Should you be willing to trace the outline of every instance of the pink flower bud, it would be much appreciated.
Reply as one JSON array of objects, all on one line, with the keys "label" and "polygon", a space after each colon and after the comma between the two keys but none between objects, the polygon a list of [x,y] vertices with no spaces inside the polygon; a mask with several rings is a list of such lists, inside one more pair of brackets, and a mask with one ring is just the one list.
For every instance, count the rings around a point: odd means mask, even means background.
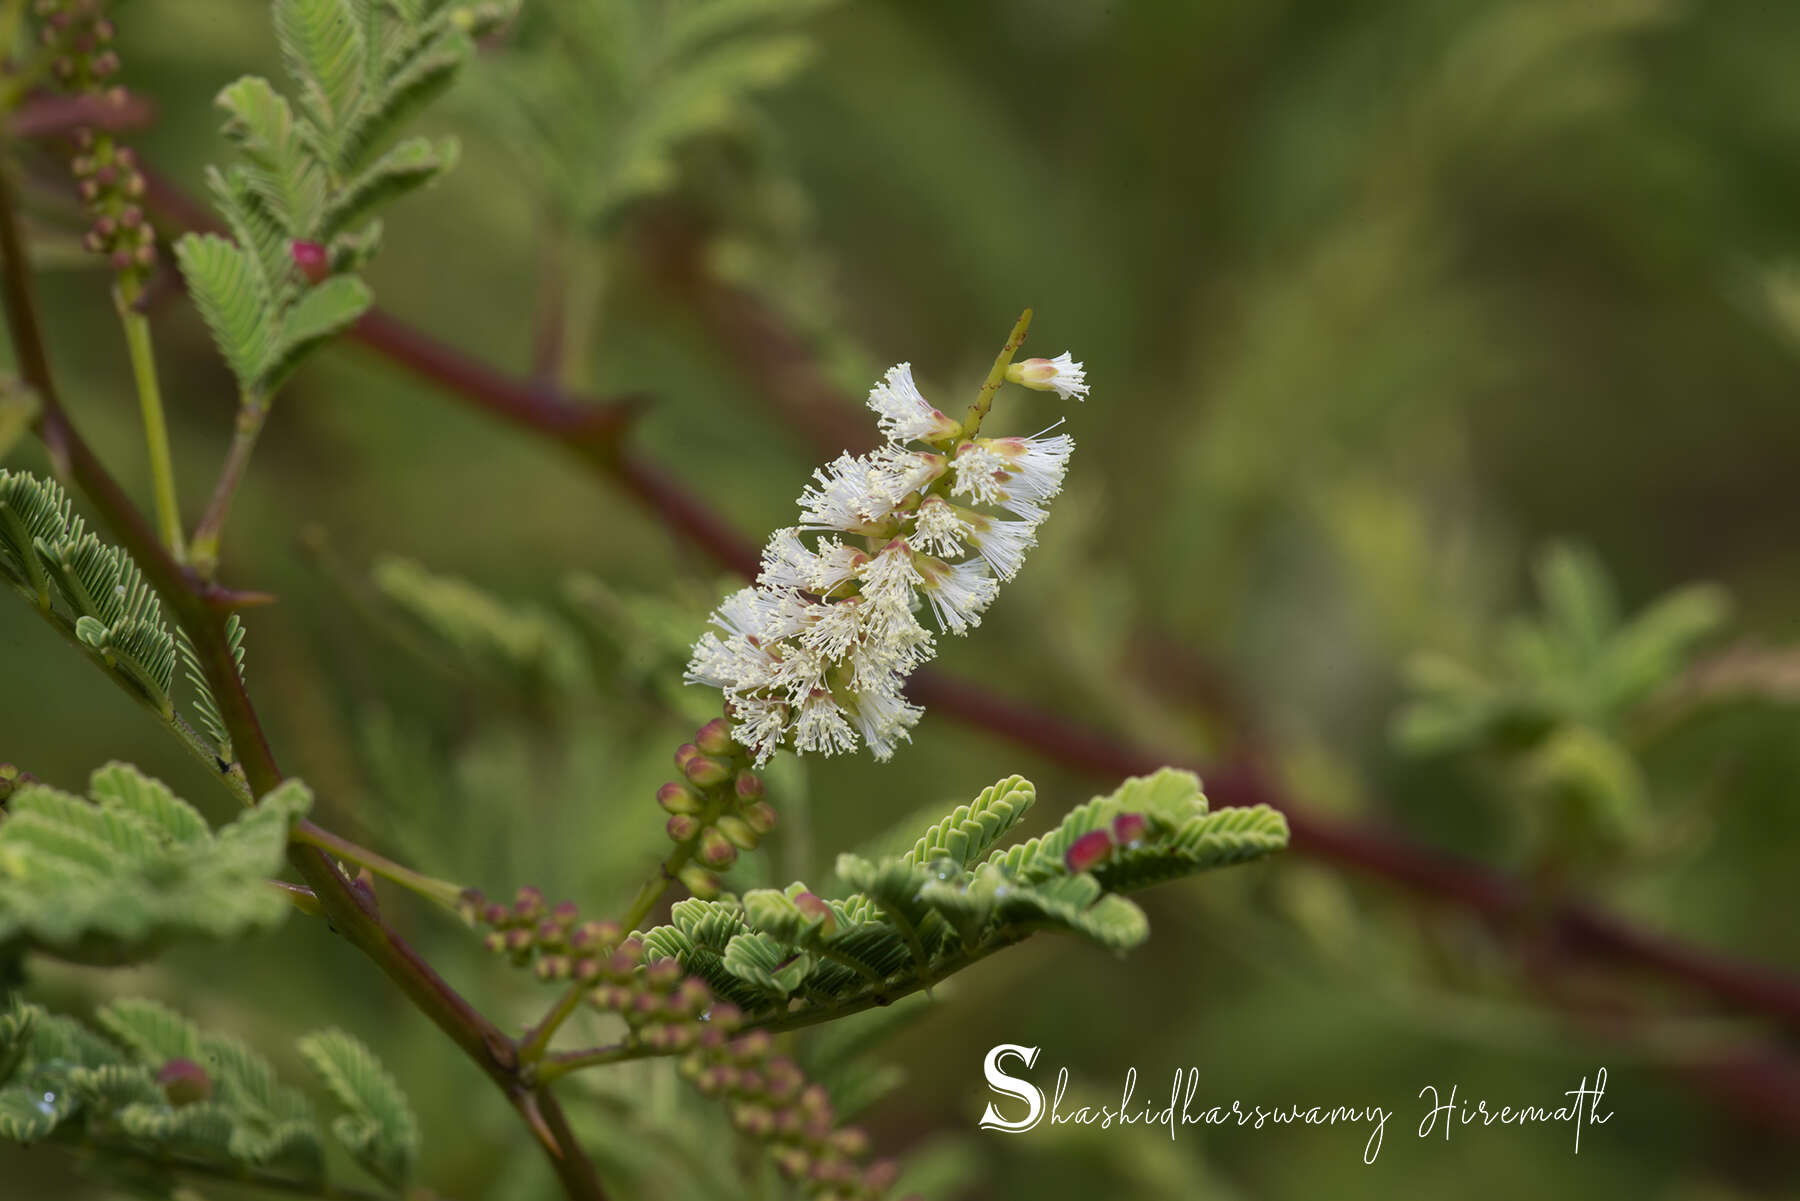
[{"label": "pink flower bud", "polygon": [[1113,842],[1108,832],[1104,830],[1095,830],[1082,835],[1070,846],[1065,854],[1065,865],[1070,874],[1086,872],[1106,860],[1112,852]]},{"label": "pink flower bud", "polygon": [[811,892],[801,892],[793,898],[793,902],[808,924],[817,927],[821,935],[830,936],[837,928],[835,913],[827,902]]},{"label": "pink flower bud", "polygon": [[773,808],[765,802],[757,801],[743,807],[740,813],[743,819],[758,835],[766,835],[774,829],[777,823],[777,815]]},{"label": "pink flower bud", "polygon": [[1123,813],[1115,817],[1112,826],[1112,838],[1119,846],[1126,847],[1138,842],[1146,836],[1148,829],[1148,822],[1144,815],[1137,813]]},{"label": "pink flower bud", "polygon": [[700,831],[699,819],[692,814],[676,813],[669,818],[665,827],[669,838],[675,843],[685,843],[696,837]]},{"label": "pink flower bud", "polygon": [[729,868],[735,861],[738,855],[738,849],[717,828],[709,828],[702,832],[697,857],[700,863],[711,869],[722,870]]},{"label": "pink flower bud", "polygon": [[656,797],[659,805],[668,812],[679,814],[690,814],[699,812],[702,806],[702,801],[698,794],[684,784],[672,781],[664,784],[659,788]]},{"label": "pink flower bud", "polygon": [[754,850],[760,841],[760,835],[744,819],[731,815],[719,817],[716,823],[717,828],[731,844],[740,850],[747,851]]},{"label": "pink flower bud", "polygon": [[731,754],[735,749],[735,744],[730,735],[730,727],[724,718],[715,718],[704,725],[697,731],[694,741],[699,749],[709,755],[724,756]]},{"label": "pink flower bud", "polygon": [[688,761],[700,753],[699,748],[690,742],[679,747],[675,753],[674,760],[677,768],[684,771]]},{"label": "pink flower bud", "polygon": [[711,788],[724,783],[732,778],[731,770],[718,760],[705,755],[697,754],[688,759],[683,768],[684,773],[690,782],[701,788]]},{"label": "pink flower bud", "polygon": [[156,1081],[170,1105],[179,1108],[209,1100],[213,1094],[213,1081],[205,1070],[194,1061],[183,1057],[167,1060],[157,1074]]},{"label": "pink flower bud", "polygon": [[735,782],[735,791],[739,801],[753,801],[762,797],[766,791],[762,779],[746,768],[738,773]]},{"label": "pink flower bud", "polygon": [[290,256],[295,266],[308,281],[315,285],[324,281],[331,274],[328,250],[320,243],[303,240],[295,240],[290,243]]},{"label": "pink flower bud", "polygon": [[698,864],[688,864],[680,873],[680,883],[691,893],[702,900],[714,900],[722,890],[718,877]]}]

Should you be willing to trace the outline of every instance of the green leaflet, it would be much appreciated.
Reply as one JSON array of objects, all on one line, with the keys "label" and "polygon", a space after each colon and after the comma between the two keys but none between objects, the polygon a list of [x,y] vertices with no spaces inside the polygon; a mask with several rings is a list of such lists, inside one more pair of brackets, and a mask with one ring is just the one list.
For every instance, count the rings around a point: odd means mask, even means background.
[{"label": "green leaflet", "polygon": [[283,864],[290,825],[310,807],[310,795],[301,782],[289,781],[215,835],[195,812],[160,784],[125,764],[111,764],[93,774],[90,800],[34,784],[15,792],[0,826],[0,943],[20,941],[46,953],[83,962],[118,963],[139,959],[180,938],[229,938],[275,925],[285,917],[289,906],[266,882]]},{"label": "green leaflet", "polygon": [[957,807],[949,816],[929,829],[906,856],[908,862],[918,866],[939,857],[948,857],[964,868],[969,867],[995,844],[999,838],[1021,821],[1035,801],[1035,787],[1020,776],[1011,776],[987,788],[970,804]]},{"label": "green leaflet", "polygon": [[362,1043],[340,1030],[333,1029],[304,1037],[299,1048],[346,1112],[333,1121],[332,1131],[363,1167],[392,1188],[403,1188],[410,1178],[417,1159],[420,1139],[417,1120],[411,1105],[391,1075]]},{"label": "green leaflet", "polygon": [[[1140,944],[1150,933],[1144,913],[1122,892],[1252,859],[1286,847],[1286,819],[1266,806],[1210,811],[1197,778],[1190,772],[1166,770],[1127,780],[1114,792],[1076,807],[1054,831],[977,859],[1028,810],[1036,791],[1018,776],[1002,780],[930,827],[905,856],[876,860],[840,855],[837,873],[853,894],[820,904],[803,884],[749,891],[740,902],[687,900],[674,906],[671,924],[643,934],[650,959],[673,958],[708,982],[721,997],[767,1019],[822,1010],[880,1004],[939,981],[970,962],[1040,929],[1075,934],[1118,952]],[[1097,831],[1106,831],[1105,852],[1072,873],[1066,859],[1070,846]]]},{"label": "green leaflet", "polygon": [[[71,1019],[14,1000],[0,1015],[0,1138],[27,1143],[49,1140],[83,1147],[103,1158],[149,1171],[170,1164],[204,1165],[227,1177],[254,1170],[289,1192],[328,1192],[323,1133],[307,1096],[280,1080],[264,1058],[233,1037],[199,1030],[189,1019],[149,999],[118,999],[97,1017],[109,1040]],[[303,1039],[300,1047],[350,1113],[333,1123],[334,1134],[385,1184],[398,1190],[417,1150],[417,1130],[410,1105],[391,1078],[362,1046],[339,1032],[329,1031]],[[211,1094],[184,1104],[172,1103],[157,1081],[158,1072],[172,1059],[187,1060],[202,1071]]]}]

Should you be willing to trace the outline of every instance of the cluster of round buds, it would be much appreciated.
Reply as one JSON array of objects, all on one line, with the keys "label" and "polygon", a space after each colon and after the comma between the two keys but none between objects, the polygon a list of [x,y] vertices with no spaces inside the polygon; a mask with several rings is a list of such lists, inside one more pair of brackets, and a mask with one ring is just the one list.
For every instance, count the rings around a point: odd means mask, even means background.
[{"label": "cluster of round buds", "polygon": [[633,938],[625,940],[610,956],[593,962],[593,969],[584,969],[581,978],[594,980],[586,999],[596,1008],[617,1014],[629,1025],[632,1040],[664,1052],[683,1051],[698,1044],[707,1029],[735,1028],[742,1014],[731,1004],[714,1004],[712,991],[700,978],[686,975],[675,959],[662,959],[645,964],[643,942]]},{"label": "cluster of round buds", "polygon": [[511,904],[489,901],[479,889],[468,889],[457,905],[461,916],[472,925],[489,927],[483,944],[494,953],[507,955],[517,966],[531,966],[542,980],[572,979],[578,962],[612,954],[622,939],[617,923],[581,920],[576,903],[567,901],[551,906],[537,887],[521,886]]},{"label": "cluster of round buds", "polygon": [[1108,861],[1118,848],[1131,848],[1141,844],[1148,831],[1148,822],[1144,815],[1136,813],[1122,813],[1115,817],[1109,828],[1100,828],[1087,832],[1071,843],[1064,855],[1065,868],[1072,874],[1089,871]]},{"label": "cluster of round buds", "polygon": [[773,1040],[767,1031],[755,1030],[733,1038],[729,1026],[708,1023],[697,1044],[682,1061],[681,1072],[703,1094],[725,1101],[735,1128],[762,1143],[785,1176],[810,1187],[813,1201],[873,1201],[885,1195],[899,1172],[892,1160],[860,1165],[870,1143],[858,1127],[839,1126],[828,1093],[820,1084],[810,1082],[792,1059],[774,1053]]},{"label": "cluster of round buds", "polygon": [[674,758],[683,778],[663,784],[657,791],[658,804],[669,814],[665,829],[671,841],[687,851],[686,861],[677,873],[682,884],[695,896],[709,900],[719,895],[721,883],[717,874],[731,867],[741,851],[753,850],[774,827],[777,815],[764,799],[764,783],[754,772],[745,749],[732,738],[729,722],[720,717],[699,728],[692,742],[681,745]]},{"label": "cluster of round buds", "polygon": [[[86,127],[76,132],[76,153],[71,164],[90,225],[82,240],[86,250],[106,257],[116,273],[140,276],[156,263],[155,238],[141,203],[146,184],[131,149],[117,145],[111,134]],[[100,0],[37,0],[41,40],[54,54],[51,70],[59,86],[68,94],[92,96],[123,105],[125,92],[109,82],[119,71],[118,55],[109,47],[114,35],[113,24],[104,14]]]},{"label": "cluster of round buds", "polygon": [[15,792],[28,785],[37,783],[36,777],[10,763],[0,763],[0,805],[4,805]]}]

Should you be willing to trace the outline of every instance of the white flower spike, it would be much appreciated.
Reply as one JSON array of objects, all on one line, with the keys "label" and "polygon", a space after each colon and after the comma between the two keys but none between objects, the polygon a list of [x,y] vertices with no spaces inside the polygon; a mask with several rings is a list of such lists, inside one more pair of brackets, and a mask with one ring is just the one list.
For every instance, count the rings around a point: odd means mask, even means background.
[{"label": "white flower spike", "polygon": [[782,746],[831,755],[866,744],[877,759],[889,759],[923,713],[903,696],[906,677],[935,654],[936,640],[919,618],[928,613],[940,633],[961,635],[976,627],[1004,581],[1017,574],[1066,472],[1073,441],[1068,435],[986,438],[976,436],[1001,379],[1067,397],[1086,397],[1085,371],[1067,355],[1009,365],[1030,314],[1021,320],[964,423],[949,418],[920,393],[907,362],[889,369],[868,395],[887,443],[865,456],[842,455],[818,471],[799,499],[801,522],[773,533],[763,553],[757,583],[726,598],[694,650],[685,678],[723,691],[734,736],[762,765]]}]

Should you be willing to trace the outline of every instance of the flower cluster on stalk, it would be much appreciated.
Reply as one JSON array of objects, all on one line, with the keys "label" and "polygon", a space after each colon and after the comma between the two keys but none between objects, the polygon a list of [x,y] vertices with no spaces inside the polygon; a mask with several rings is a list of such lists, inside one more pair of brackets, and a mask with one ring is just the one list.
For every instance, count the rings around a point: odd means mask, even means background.
[{"label": "flower cluster on stalk", "polygon": [[[979,437],[981,409],[973,411],[966,427],[931,404],[916,386],[909,362],[890,368],[867,397],[886,442],[868,455],[844,454],[817,471],[798,501],[801,521],[770,536],[756,582],[725,599],[694,649],[686,679],[722,690],[728,703],[733,735],[761,765],[784,744],[800,752],[845,753],[865,743],[877,759],[889,759],[922,714],[903,694],[906,677],[935,654],[935,633],[964,635],[978,624],[1003,583],[1018,573],[1066,473],[1074,439],[1047,429],[1033,436]],[[1053,360],[1035,359],[1010,365],[1005,379],[1066,398],[1085,398],[1085,370],[1066,353]]]},{"label": "flower cluster on stalk", "polygon": [[[84,208],[91,223],[82,240],[87,251],[105,256],[116,273],[142,278],[156,263],[155,237],[141,205],[146,183],[131,148],[121,145],[104,129],[80,128],[74,134],[76,150],[71,162]],[[67,94],[123,107],[127,100],[124,91],[111,81],[119,71],[119,57],[111,47],[115,31],[99,0],[36,0],[42,44],[54,52],[50,70],[59,88]]]}]

